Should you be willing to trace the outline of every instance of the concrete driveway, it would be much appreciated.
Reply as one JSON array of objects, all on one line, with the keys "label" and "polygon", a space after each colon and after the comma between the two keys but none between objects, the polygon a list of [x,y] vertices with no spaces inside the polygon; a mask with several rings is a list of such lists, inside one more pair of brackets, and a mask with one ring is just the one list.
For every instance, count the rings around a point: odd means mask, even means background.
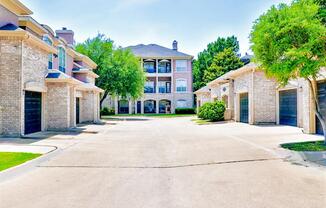
[{"label": "concrete driveway", "polygon": [[154,119],[138,119],[134,118],[131,120],[111,121],[106,125],[89,127],[92,131],[97,130],[98,134],[85,133],[71,138],[62,138],[58,137],[37,142],[40,145],[57,144],[59,150],[45,161],[33,166],[25,173],[1,180],[0,174],[0,208],[59,208],[63,207],[72,208],[204,208],[293,208],[326,208],[326,168],[306,167],[292,164],[283,159],[288,155],[278,147],[279,143],[315,138],[303,135],[298,128],[284,127],[260,127],[234,123],[200,126],[193,123],[190,118]]}]

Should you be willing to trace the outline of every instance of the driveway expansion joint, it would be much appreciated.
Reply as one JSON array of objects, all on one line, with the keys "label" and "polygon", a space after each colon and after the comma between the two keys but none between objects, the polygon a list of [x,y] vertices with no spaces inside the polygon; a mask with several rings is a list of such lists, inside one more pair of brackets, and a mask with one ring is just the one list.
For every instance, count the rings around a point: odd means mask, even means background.
[{"label": "driveway expansion joint", "polygon": [[203,163],[193,164],[180,165],[162,166],[87,166],[89,165],[82,166],[84,165],[78,166],[49,166],[45,165],[43,166],[41,165],[36,167],[43,168],[72,168],[101,169],[173,169],[182,168],[193,167],[208,166],[212,166],[228,164],[243,163],[257,162],[272,161],[279,160],[283,160],[283,158],[263,158],[263,159],[243,160],[228,161],[220,162]]}]

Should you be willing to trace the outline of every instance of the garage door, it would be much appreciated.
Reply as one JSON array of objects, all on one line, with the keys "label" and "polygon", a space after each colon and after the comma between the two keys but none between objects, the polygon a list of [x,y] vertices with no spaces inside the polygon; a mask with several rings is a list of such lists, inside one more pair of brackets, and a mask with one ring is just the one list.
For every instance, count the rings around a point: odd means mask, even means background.
[{"label": "garage door", "polygon": [[27,91],[25,93],[25,117],[24,115],[25,121],[25,134],[28,134],[37,132],[41,131],[42,115],[42,94],[37,92],[33,92]]},{"label": "garage door", "polygon": [[279,96],[279,105],[280,113],[279,111],[280,119],[280,124],[283,125],[297,126],[297,90],[286,90],[284,91],[280,91]]},{"label": "garage door", "polygon": [[[318,84],[318,98],[321,111],[322,114],[325,118],[326,116],[326,82],[324,83],[322,83]],[[322,126],[321,125],[317,117],[316,119],[316,133],[319,134],[323,134]]]},{"label": "garage door", "polygon": [[249,113],[248,97],[248,93],[245,93],[240,95],[240,122],[244,123],[248,123]]}]

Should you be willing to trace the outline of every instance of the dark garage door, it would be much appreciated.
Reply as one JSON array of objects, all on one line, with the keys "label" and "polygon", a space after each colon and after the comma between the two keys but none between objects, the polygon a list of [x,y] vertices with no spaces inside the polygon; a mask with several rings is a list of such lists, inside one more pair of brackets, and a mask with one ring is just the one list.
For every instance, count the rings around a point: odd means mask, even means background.
[{"label": "dark garage door", "polygon": [[[322,83],[318,84],[318,98],[321,111],[322,114],[325,118],[326,116],[326,82],[324,83]],[[316,119],[316,133],[319,134],[323,134],[323,132],[321,124],[318,119],[317,117]]]},{"label": "dark garage door", "polygon": [[27,91],[25,93],[25,134],[28,134],[37,132],[41,131],[42,115],[42,94],[37,92],[33,92]]},{"label": "dark garage door", "polygon": [[248,93],[245,93],[240,95],[240,122],[247,123],[248,123],[249,113],[248,97]]},{"label": "dark garage door", "polygon": [[284,91],[280,91],[279,96],[279,105],[280,113],[279,111],[280,119],[280,124],[283,125],[297,126],[297,90],[286,90]]}]

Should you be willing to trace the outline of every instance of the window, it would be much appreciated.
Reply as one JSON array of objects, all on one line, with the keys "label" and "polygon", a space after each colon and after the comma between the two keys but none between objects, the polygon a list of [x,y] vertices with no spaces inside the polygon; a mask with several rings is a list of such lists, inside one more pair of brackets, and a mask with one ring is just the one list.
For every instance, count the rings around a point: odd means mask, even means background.
[{"label": "window", "polygon": [[168,60],[160,60],[159,63],[158,68],[158,72],[161,73],[171,73],[171,62]]},{"label": "window", "polygon": [[187,71],[188,66],[187,68],[188,63],[187,60],[176,60],[176,71],[179,72],[183,72]]},{"label": "window", "polygon": [[147,81],[146,83],[145,81],[145,86],[144,93],[155,93],[156,89],[155,91],[155,83],[152,81]]},{"label": "window", "polygon": [[59,53],[58,57],[59,59],[59,71],[64,72],[65,74],[66,66],[66,53],[64,48],[63,47],[59,47],[58,49]]},{"label": "window", "polygon": [[176,82],[176,91],[179,92],[187,92],[187,80],[185,79],[177,79]]},{"label": "window", "polygon": [[156,101],[152,100],[148,100],[144,102],[144,113],[156,113]]},{"label": "window", "polygon": [[160,82],[158,83],[159,85],[159,93],[171,93],[171,82]]},{"label": "window", "polygon": [[[53,67],[53,54],[49,54],[48,57],[48,69],[52,69]],[[43,37],[43,41],[47,43],[48,45],[53,46],[53,42],[52,41],[48,35],[44,35]]]},{"label": "window", "polygon": [[176,108],[187,108],[187,101],[185,100],[178,100],[176,104]]},{"label": "window", "polygon": [[148,73],[156,73],[156,62],[154,61],[145,61],[143,65],[144,66],[144,70]]}]

